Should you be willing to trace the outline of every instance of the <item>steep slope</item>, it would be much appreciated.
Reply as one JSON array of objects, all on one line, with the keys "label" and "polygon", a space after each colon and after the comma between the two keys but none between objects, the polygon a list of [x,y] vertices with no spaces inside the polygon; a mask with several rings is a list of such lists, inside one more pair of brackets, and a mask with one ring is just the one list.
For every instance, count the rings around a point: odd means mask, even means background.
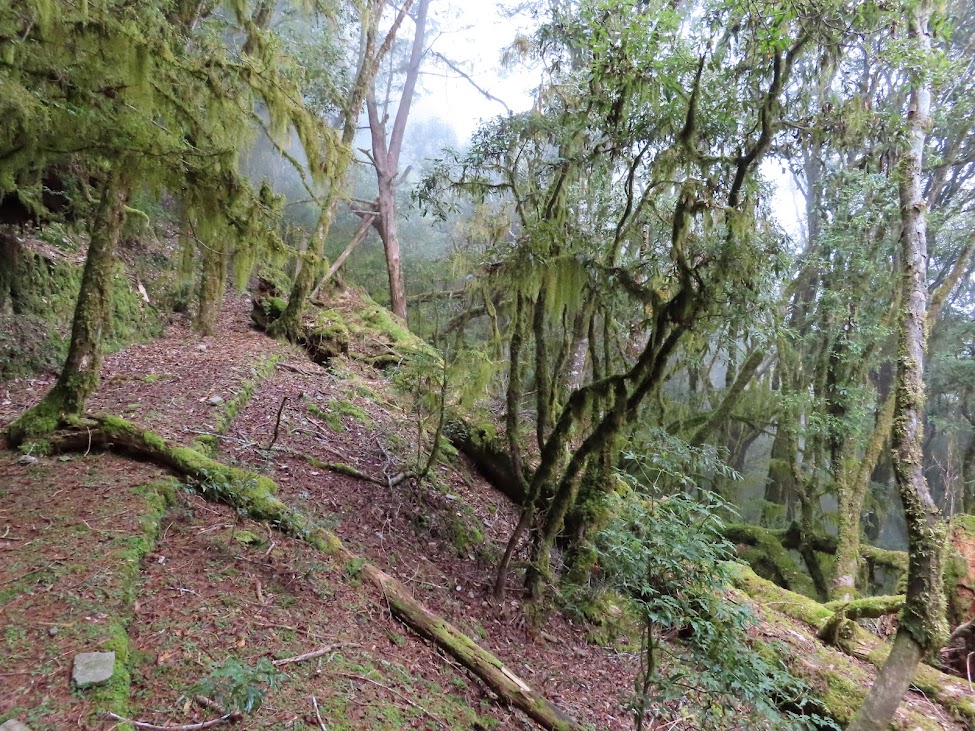
[{"label": "steep slope", "polygon": [[[243,708],[245,728],[385,729],[389,728],[520,729],[532,726],[447,655],[397,622],[383,593],[362,578],[362,561],[340,561],[177,484],[156,467],[92,449],[60,457],[2,453],[0,463],[0,612],[7,662],[0,670],[0,721],[16,717],[39,729],[116,727],[108,712],[160,726],[202,723]],[[369,347],[365,358],[334,357],[327,368],[310,362],[305,352],[250,329],[246,300],[229,300],[218,334],[203,339],[175,326],[162,339],[112,355],[91,409],[124,416],[171,440],[274,479],[281,499],[331,529],[358,555],[397,578],[419,599],[490,651],[539,692],[594,730],[630,728],[625,702],[636,663],[632,655],[588,642],[592,628],[571,623],[558,614],[526,622],[517,585],[501,607],[490,599],[493,566],[516,517],[511,505],[455,455],[437,464],[431,479],[419,485],[397,477],[418,460],[418,424],[408,383],[397,387],[370,363],[393,349],[387,333],[351,332],[352,356]],[[811,627],[784,614],[779,601],[763,608],[755,637],[780,646],[832,709],[855,707],[873,672],[870,666],[822,646]],[[116,676],[98,691],[71,691],[71,662],[76,651],[115,649]],[[903,728],[965,728],[920,694],[913,694],[897,719]],[[43,394],[45,380],[6,383],[0,424]],[[217,702],[221,709],[193,700],[198,695]],[[304,660],[279,663],[309,653],[320,653]],[[390,324],[375,314],[374,326]]]}]

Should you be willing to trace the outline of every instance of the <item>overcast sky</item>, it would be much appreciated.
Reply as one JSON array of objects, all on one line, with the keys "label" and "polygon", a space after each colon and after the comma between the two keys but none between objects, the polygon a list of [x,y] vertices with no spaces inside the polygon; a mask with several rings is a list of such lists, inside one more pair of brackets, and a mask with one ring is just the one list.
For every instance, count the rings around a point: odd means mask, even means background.
[{"label": "overcast sky", "polygon": [[[430,10],[432,25],[428,46],[432,51],[441,53],[462,68],[480,88],[503,100],[513,112],[523,111],[531,106],[534,87],[538,84],[538,72],[527,68],[502,69],[501,58],[503,51],[520,34],[531,34],[533,20],[525,15],[509,18],[501,8],[518,0],[479,2],[475,0],[432,0]],[[419,97],[415,100],[411,118],[415,121],[439,118],[449,123],[456,133],[458,142],[464,143],[482,122],[507,112],[504,106],[485,97],[468,81],[434,57],[426,62]],[[763,171],[777,186],[771,205],[776,217],[788,234],[794,238],[800,238],[801,200],[791,175],[783,171],[780,163],[769,159],[762,167]]]},{"label": "overcast sky", "polygon": [[[447,2],[443,0],[432,0],[430,13],[436,22],[428,44],[433,51],[441,53],[469,74],[478,86],[504,101],[514,111],[522,111],[531,105],[531,89],[537,82],[537,77],[525,69],[503,70],[500,61],[503,49],[511,43],[519,32],[530,32],[530,20],[524,17],[508,19],[495,2]],[[504,106],[485,97],[472,85],[435,57],[426,63],[420,98],[415,101],[416,119],[440,118],[450,123],[461,142],[468,139],[480,122],[506,113]]]}]

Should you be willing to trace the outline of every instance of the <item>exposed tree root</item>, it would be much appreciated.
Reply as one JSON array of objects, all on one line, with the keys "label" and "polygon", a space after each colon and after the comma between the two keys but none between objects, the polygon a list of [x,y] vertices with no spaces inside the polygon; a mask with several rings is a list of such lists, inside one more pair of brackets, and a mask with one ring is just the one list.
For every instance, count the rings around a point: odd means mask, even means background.
[{"label": "exposed tree root", "polygon": [[898,614],[903,607],[905,599],[903,595],[870,597],[848,602],[833,602],[823,606],[829,609],[833,609],[835,614],[819,629],[818,636],[823,641],[848,651],[844,645],[855,637],[855,622],[860,619],[875,618]]},{"label": "exposed tree root", "polygon": [[71,428],[51,435],[52,448],[59,451],[72,451],[97,446],[137,455],[169,468],[192,483],[206,499],[223,502],[253,519],[269,523],[285,534],[304,541],[341,560],[360,566],[359,573],[381,591],[393,615],[424,637],[431,640],[476,675],[501,698],[522,711],[542,727],[554,731],[582,731],[582,727],[548,699],[537,693],[502,664],[500,660],[412,597],[406,587],[397,580],[348,550],[334,534],[324,529],[308,516],[290,507],[275,496],[276,486],[272,480],[249,471],[225,465],[209,458],[190,448],[176,446],[156,435],[120,418],[103,415],[93,415],[77,421]]}]

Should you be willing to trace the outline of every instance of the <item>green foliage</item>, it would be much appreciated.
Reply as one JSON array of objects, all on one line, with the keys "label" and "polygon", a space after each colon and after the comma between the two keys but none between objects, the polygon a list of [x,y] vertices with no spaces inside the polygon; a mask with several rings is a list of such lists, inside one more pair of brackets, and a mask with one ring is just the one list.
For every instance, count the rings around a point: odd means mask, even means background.
[{"label": "green foliage", "polygon": [[[448,365],[440,353],[428,349],[413,353],[397,367],[392,381],[401,389],[411,395],[413,416],[417,432],[414,472],[421,481],[426,477],[439,456],[442,444],[448,396]],[[423,454],[427,443],[430,451]]]},{"label": "green foliage", "polygon": [[253,666],[243,664],[235,658],[229,657],[221,664],[215,666],[209,675],[198,683],[193,692],[215,701],[228,713],[250,714],[262,706],[267,691],[273,691],[284,677],[267,658],[262,658]]},{"label": "green foliage", "polygon": [[666,713],[667,706],[681,700],[684,712],[698,728],[740,728],[744,718],[751,728],[821,728],[830,726],[815,713],[807,714],[806,688],[780,666],[765,659],[750,642],[747,630],[756,622],[750,612],[727,595],[734,574],[730,561],[735,548],[720,535],[723,524],[719,515],[732,509],[712,494],[699,501],[682,493],[665,494],[628,477],[635,494],[613,499],[614,521],[600,534],[597,543],[601,580],[628,597],[642,623],[642,662],[632,706],[637,728],[643,728],[645,716]]}]

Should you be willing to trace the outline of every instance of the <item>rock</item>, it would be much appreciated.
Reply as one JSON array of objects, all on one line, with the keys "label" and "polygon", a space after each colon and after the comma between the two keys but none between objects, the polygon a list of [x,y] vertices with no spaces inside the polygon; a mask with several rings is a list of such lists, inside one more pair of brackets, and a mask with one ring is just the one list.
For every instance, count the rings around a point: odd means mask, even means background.
[{"label": "rock", "polygon": [[59,629],[57,626],[53,626],[49,628],[48,632],[49,636],[53,637],[55,636],[59,633]]},{"label": "rock", "polygon": [[105,683],[110,680],[114,672],[115,652],[95,652],[93,653],[81,653],[75,656],[72,675],[73,683],[79,688],[84,688]]},{"label": "rock", "polygon": [[203,343],[201,343],[196,346],[197,351],[204,352],[207,350],[207,345]]},{"label": "rock", "polygon": [[17,459],[17,464],[30,466],[35,464],[39,461],[37,457],[26,454]]},{"label": "rock", "polygon": [[224,398],[215,395],[208,398],[206,403],[212,406],[214,406],[224,403]]},{"label": "rock", "polygon": [[15,719],[11,719],[0,725],[0,731],[32,731],[29,727]]}]

